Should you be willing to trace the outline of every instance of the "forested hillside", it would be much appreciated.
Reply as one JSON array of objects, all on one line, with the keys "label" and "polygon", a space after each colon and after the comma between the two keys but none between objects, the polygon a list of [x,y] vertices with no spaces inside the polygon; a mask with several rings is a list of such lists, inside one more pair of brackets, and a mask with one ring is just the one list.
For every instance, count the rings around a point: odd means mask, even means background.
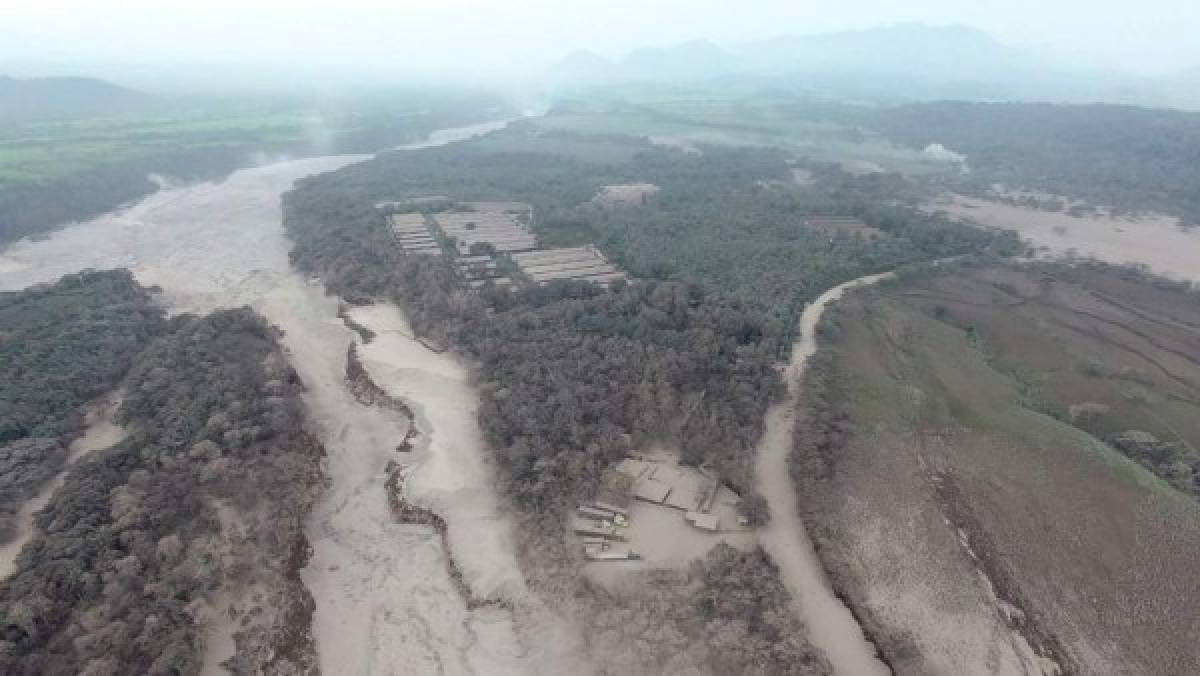
[{"label": "forested hillside", "polygon": [[[39,531],[18,557],[16,573],[0,584],[0,671],[7,674],[81,673],[197,673],[207,634],[236,622],[236,654],[229,665],[235,673],[297,673],[312,670],[314,653],[307,630],[312,601],[296,574],[307,556],[302,527],[319,487],[319,446],[305,431],[298,381],[275,342],[276,332],[250,310],[221,311],[204,318],[184,316],[171,320],[168,334],[154,342],[136,361],[124,385],[126,396],[118,417],[129,433],[116,447],[95,452],[70,470],[65,483],[35,520]],[[237,598],[237,617],[224,616],[214,598]]]},{"label": "forested hillside", "polygon": [[864,121],[896,140],[920,148],[936,142],[966,156],[971,172],[962,181],[978,192],[997,182],[1013,188],[1053,193],[1125,210],[1155,210],[1182,217],[1186,223],[1200,223],[1200,113],[1112,105],[980,104],[946,102],[904,106],[868,115]]},{"label": "forested hillside", "polygon": [[127,270],[71,274],[53,285],[19,292],[0,293],[0,542],[12,538],[12,513],[62,467],[68,444],[82,431],[83,407],[90,400],[112,390],[125,375],[138,353],[167,327],[161,311],[152,304],[150,293],[135,282]]},{"label": "forested hillside", "polygon": [[0,76],[0,123],[9,125],[27,121],[80,116],[123,113],[150,108],[156,103],[152,97],[142,92],[97,79],[81,77],[15,78]]}]

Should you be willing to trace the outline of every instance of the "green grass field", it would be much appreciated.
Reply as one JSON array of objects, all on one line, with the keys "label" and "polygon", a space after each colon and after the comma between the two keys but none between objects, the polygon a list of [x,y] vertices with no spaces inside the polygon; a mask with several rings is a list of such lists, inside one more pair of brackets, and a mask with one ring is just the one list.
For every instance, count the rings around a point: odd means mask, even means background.
[{"label": "green grass field", "polygon": [[182,113],[166,115],[96,118],[25,125],[0,130],[0,183],[43,182],[125,160],[158,154],[166,151],[252,143],[265,146],[284,145],[304,142],[311,122],[306,114],[298,112],[231,113]]}]

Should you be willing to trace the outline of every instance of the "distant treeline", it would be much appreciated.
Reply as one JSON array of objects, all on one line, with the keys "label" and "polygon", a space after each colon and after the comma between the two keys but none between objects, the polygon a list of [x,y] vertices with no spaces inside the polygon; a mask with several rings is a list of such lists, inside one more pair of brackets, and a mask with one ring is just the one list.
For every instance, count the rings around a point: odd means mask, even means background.
[{"label": "distant treeline", "polygon": [[66,457],[66,447],[81,433],[84,404],[114,389],[147,344],[165,331],[166,322],[147,291],[138,285],[126,270],[72,274],[55,284],[20,292],[0,293],[0,541],[7,541],[14,535],[12,519],[17,509],[59,471]]},{"label": "distant treeline", "polygon": [[70,175],[47,182],[28,183],[0,182],[0,246],[27,236],[32,236],[61,225],[94,217],[155,192],[159,186],[149,177],[153,173],[189,181],[217,178],[249,163],[253,147],[241,144],[206,148],[183,148],[150,156],[123,160],[82,173]]},{"label": "distant treeline", "polygon": [[920,148],[936,142],[966,156],[971,172],[959,182],[979,191],[995,183],[1056,194],[1131,211],[1155,210],[1182,217],[1187,223],[1200,223],[1200,113],[1113,105],[989,104],[948,102],[910,105],[865,115],[863,120],[897,141]]},{"label": "distant treeline", "polygon": [[251,132],[235,135],[220,143],[189,138],[187,130],[162,142],[166,149],[117,158],[92,169],[44,181],[0,180],[0,246],[27,236],[33,236],[70,222],[92,218],[153,193],[159,188],[149,175],[156,174],[186,181],[213,180],[250,165],[257,153],[289,155],[368,153],[417,140],[438,129],[487,121],[506,114],[506,109],[491,98],[452,98],[448,103],[412,115],[386,114],[375,111],[357,117],[355,128],[334,131],[318,148],[310,140],[288,141],[255,138]]},{"label": "distant treeline", "polygon": [[[36,518],[37,532],[18,557],[15,574],[0,583],[0,672],[7,674],[82,673],[198,673],[209,623],[236,624],[236,654],[227,665],[234,673],[307,673],[316,668],[308,628],[312,602],[296,573],[307,557],[302,525],[320,486],[319,445],[305,433],[299,383],[276,343],[276,332],[248,308],[171,319],[165,333],[136,358],[124,385],[125,398],[117,416],[129,434],[113,448],[92,453],[69,471],[66,481]],[[83,329],[42,337],[83,372],[108,366],[108,353],[81,345]],[[239,604],[239,617],[220,617],[208,601],[219,593],[234,599],[253,589]],[[45,310],[47,319],[55,317],[52,303]],[[106,273],[124,281],[128,273]]]},{"label": "distant treeline", "polygon": [[0,76],[0,124],[11,125],[50,119],[88,115],[113,115],[148,109],[160,103],[148,94],[93,78],[79,77],[17,78]]}]

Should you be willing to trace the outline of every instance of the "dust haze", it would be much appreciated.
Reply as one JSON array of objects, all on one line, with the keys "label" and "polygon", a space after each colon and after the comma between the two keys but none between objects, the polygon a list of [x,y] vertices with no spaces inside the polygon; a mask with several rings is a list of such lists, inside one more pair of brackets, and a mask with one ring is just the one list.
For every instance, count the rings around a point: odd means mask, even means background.
[{"label": "dust haze", "polygon": [[201,4],[176,1],[101,3],[13,0],[0,6],[0,64],[13,75],[87,74],[144,84],[211,89],[218,86],[325,87],[401,80],[528,83],[539,80],[563,57],[579,49],[616,59],[634,50],[702,40],[735,51],[744,44],[787,36],[809,36],[915,23],[939,26],[972,26],[988,33],[1005,46],[1030,53],[1049,67],[1103,72],[1114,77],[1149,78],[1170,77],[1200,65],[1200,14],[1188,0],[1155,0],[1145,3],[1066,1],[1047,4],[1028,1],[999,4],[923,0],[902,4],[873,0],[835,7],[771,0],[734,4],[716,0],[651,2],[579,0],[568,3],[533,0],[518,3],[483,0],[288,3],[275,0],[247,4],[223,0]]},{"label": "dust haze", "polygon": [[0,646],[0,673],[599,675],[651,676],[1200,673],[1200,584],[1193,572],[1200,534],[1200,21],[1193,0],[797,3],[793,0],[421,0],[363,1],[0,0]]}]

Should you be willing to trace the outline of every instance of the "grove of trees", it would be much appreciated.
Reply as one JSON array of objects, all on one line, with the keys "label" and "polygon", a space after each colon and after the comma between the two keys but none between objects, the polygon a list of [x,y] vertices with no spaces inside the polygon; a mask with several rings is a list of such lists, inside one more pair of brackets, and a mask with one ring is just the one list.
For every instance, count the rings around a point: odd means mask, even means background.
[{"label": "grove of trees", "polygon": [[161,310],[153,305],[150,293],[135,282],[128,270],[88,271],[64,277],[54,284],[21,291],[0,293],[0,541],[7,541],[14,535],[12,518],[22,503],[58,472],[66,458],[66,447],[81,433],[85,403],[115,388],[142,349],[167,328]]},{"label": "grove of trees", "polygon": [[[297,573],[308,555],[302,527],[321,486],[320,445],[306,433],[298,380],[276,343],[276,331],[249,309],[220,311],[206,317],[180,316],[158,326],[160,334],[139,355],[122,357],[129,370],[122,384],[126,396],[117,414],[128,435],[112,448],[91,453],[69,469],[65,482],[35,519],[36,533],[17,558],[15,573],[0,583],[0,672],[7,674],[197,673],[201,664],[205,639],[213,623],[236,623],[236,653],[228,665],[237,673],[294,673],[313,670],[315,656],[307,630],[313,604]],[[85,348],[78,333],[42,334],[42,349],[70,355],[79,373],[110,368],[108,351]],[[210,602],[219,592],[238,600],[238,617],[221,616]],[[82,280],[69,277],[57,286],[69,289]],[[101,273],[128,283],[128,272]],[[37,361],[53,375],[53,361]]]}]

